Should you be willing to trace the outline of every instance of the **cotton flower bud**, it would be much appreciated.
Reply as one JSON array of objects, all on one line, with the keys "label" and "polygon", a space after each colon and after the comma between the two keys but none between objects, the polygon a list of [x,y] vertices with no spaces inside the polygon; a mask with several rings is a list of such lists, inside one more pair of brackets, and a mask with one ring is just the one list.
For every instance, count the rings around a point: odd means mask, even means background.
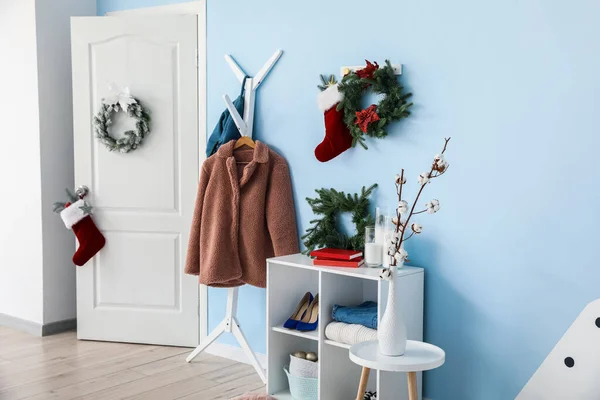
[{"label": "cotton flower bud", "polygon": [[408,258],[408,254],[406,250],[404,248],[400,248],[396,253],[394,257],[397,262],[403,262]]},{"label": "cotton flower bud", "polygon": [[403,229],[403,227],[406,221],[403,219],[398,220],[398,218],[396,217],[392,217],[392,223],[396,226],[400,225],[400,231],[404,230]]},{"label": "cotton flower bud", "polygon": [[391,280],[392,278],[392,274],[391,270],[387,268],[383,268],[381,271],[380,275],[380,279],[385,280]]},{"label": "cotton flower bud", "polygon": [[434,199],[427,203],[426,202],[426,207],[427,213],[432,214],[436,213],[440,208],[440,204],[439,200],[435,199]]},{"label": "cotton flower bud", "polygon": [[406,177],[401,176],[400,174],[396,174],[395,179],[396,184],[405,184],[406,182]]},{"label": "cotton flower bud", "polygon": [[422,227],[421,225],[417,223],[413,223],[411,226],[412,231],[417,234],[419,234],[421,233],[423,228]]},{"label": "cotton flower bud", "polygon": [[404,214],[408,212],[409,205],[408,204],[405,200],[401,200],[398,204],[398,211],[400,214]]},{"label": "cotton flower bud", "polygon": [[437,154],[434,159],[434,162],[433,169],[439,172],[444,172],[448,166],[448,162],[447,162],[442,154]]},{"label": "cotton flower bud", "polygon": [[388,250],[388,254],[389,256],[393,256],[395,254],[396,250],[396,249],[395,245],[391,245],[393,246],[390,246]]},{"label": "cotton flower bud", "polygon": [[429,181],[429,174],[428,172],[424,172],[420,174],[418,179],[418,183],[423,186],[424,185],[426,185]]}]

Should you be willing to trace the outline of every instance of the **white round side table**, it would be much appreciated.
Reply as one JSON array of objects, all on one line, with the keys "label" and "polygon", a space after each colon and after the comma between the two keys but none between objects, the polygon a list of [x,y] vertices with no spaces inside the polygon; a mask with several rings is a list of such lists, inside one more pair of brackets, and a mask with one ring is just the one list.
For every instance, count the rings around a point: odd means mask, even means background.
[{"label": "white round side table", "polygon": [[387,356],[383,355],[379,352],[377,340],[373,340],[356,344],[351,347],[349,354],[349,358],[355,363],[363,367],[358,391],[356,400],[362,400],[367,386],[370,370],[373,369],[394,372],[406,372],[408,381],[409,400],[418,400],[418,396],[416,372],[434,369],[439,367],[445,363],[445,352],[440,348],[434,345],[417,341],[408,340],[404,355],[395,357]]}]

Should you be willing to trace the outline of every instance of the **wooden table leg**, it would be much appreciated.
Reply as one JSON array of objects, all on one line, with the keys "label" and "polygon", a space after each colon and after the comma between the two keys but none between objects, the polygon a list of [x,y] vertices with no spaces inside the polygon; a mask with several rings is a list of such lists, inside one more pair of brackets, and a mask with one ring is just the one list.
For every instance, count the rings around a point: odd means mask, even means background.
[{"label": "wooden table leg", "polygon": [[407,374],[408,384],[409,400],[418,400],[418,396],[417,379],[416,372],[408,372]]},{"label": "wooden table leg", "polygon": [[357,393],[356,400],[362,400],[364,399],[364,395],[367,387],[370,371],[370,369],[366,367],[363,367],[362,370],[359,387]]}]

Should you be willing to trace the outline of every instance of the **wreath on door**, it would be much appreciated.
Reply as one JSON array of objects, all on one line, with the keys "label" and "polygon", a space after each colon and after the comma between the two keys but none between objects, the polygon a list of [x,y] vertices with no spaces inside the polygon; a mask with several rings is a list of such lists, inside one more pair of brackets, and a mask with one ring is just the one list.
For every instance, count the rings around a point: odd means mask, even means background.
[{"label": "wreath on door", "polygon": [[[138,148],[142,143],[144,139],[150,132],[150,116],[148,110],[142,106],[139,100],[131,96],[130,92],[128,88],[120,88],[113,84],[109,87],[110,95],[106,98],[102,99],[102,104],[100,109],[95,116],[93,120],[94,128],[97,138],[111,151],[117,151],[121,153],[128,153]],[[135,129],[124,132],[122,137],[117,138],[109,133],[109,129],[112,125],[115,114],[122,111],[132,118],[136,120]]]},{"label": "wreath on door", "polygon": [[[374,184],[367,189],[364,185],[359,196],[356,192],[352,195],[333,189],[319,189],[315,190],[319,196],[315,198],[306,198],[314,213],[323,217],[310,221],[312,225],[301,238],[306,248],[305,254],[309,254],[316,248],[331,248],[363,251],[365,240],[365,228],[374,224],[374,219],[369,210],[370,203],[369,196],[378,185]],[[353,222],[356,228],[356,233],[350,237],[344,233],[339,231],[337,225],[337,214],[345,212],[351,213]]]}]

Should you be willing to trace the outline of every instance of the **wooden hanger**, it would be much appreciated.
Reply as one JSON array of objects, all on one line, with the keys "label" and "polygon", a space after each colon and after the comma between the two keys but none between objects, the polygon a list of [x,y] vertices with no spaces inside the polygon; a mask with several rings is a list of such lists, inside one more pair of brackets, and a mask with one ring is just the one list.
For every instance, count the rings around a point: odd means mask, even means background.
[{"label": "wooden hanger", "polygon": [[[234,151],[245,145],[253,149],[254,149],[256,145],[254,141],[248,136],[242,136],[241,138],[237,140],[234,146]],[[249,162],[237,161],[235,162],[238,164],[249,164]]]},{"label": "wooden hanger", "polygon": [[245,145],[253,149],[257,146],[256,145],[254,141],[248,136],[242,136],[241,138],[237,140],[234,146],[234,150],[235,150]]}]

